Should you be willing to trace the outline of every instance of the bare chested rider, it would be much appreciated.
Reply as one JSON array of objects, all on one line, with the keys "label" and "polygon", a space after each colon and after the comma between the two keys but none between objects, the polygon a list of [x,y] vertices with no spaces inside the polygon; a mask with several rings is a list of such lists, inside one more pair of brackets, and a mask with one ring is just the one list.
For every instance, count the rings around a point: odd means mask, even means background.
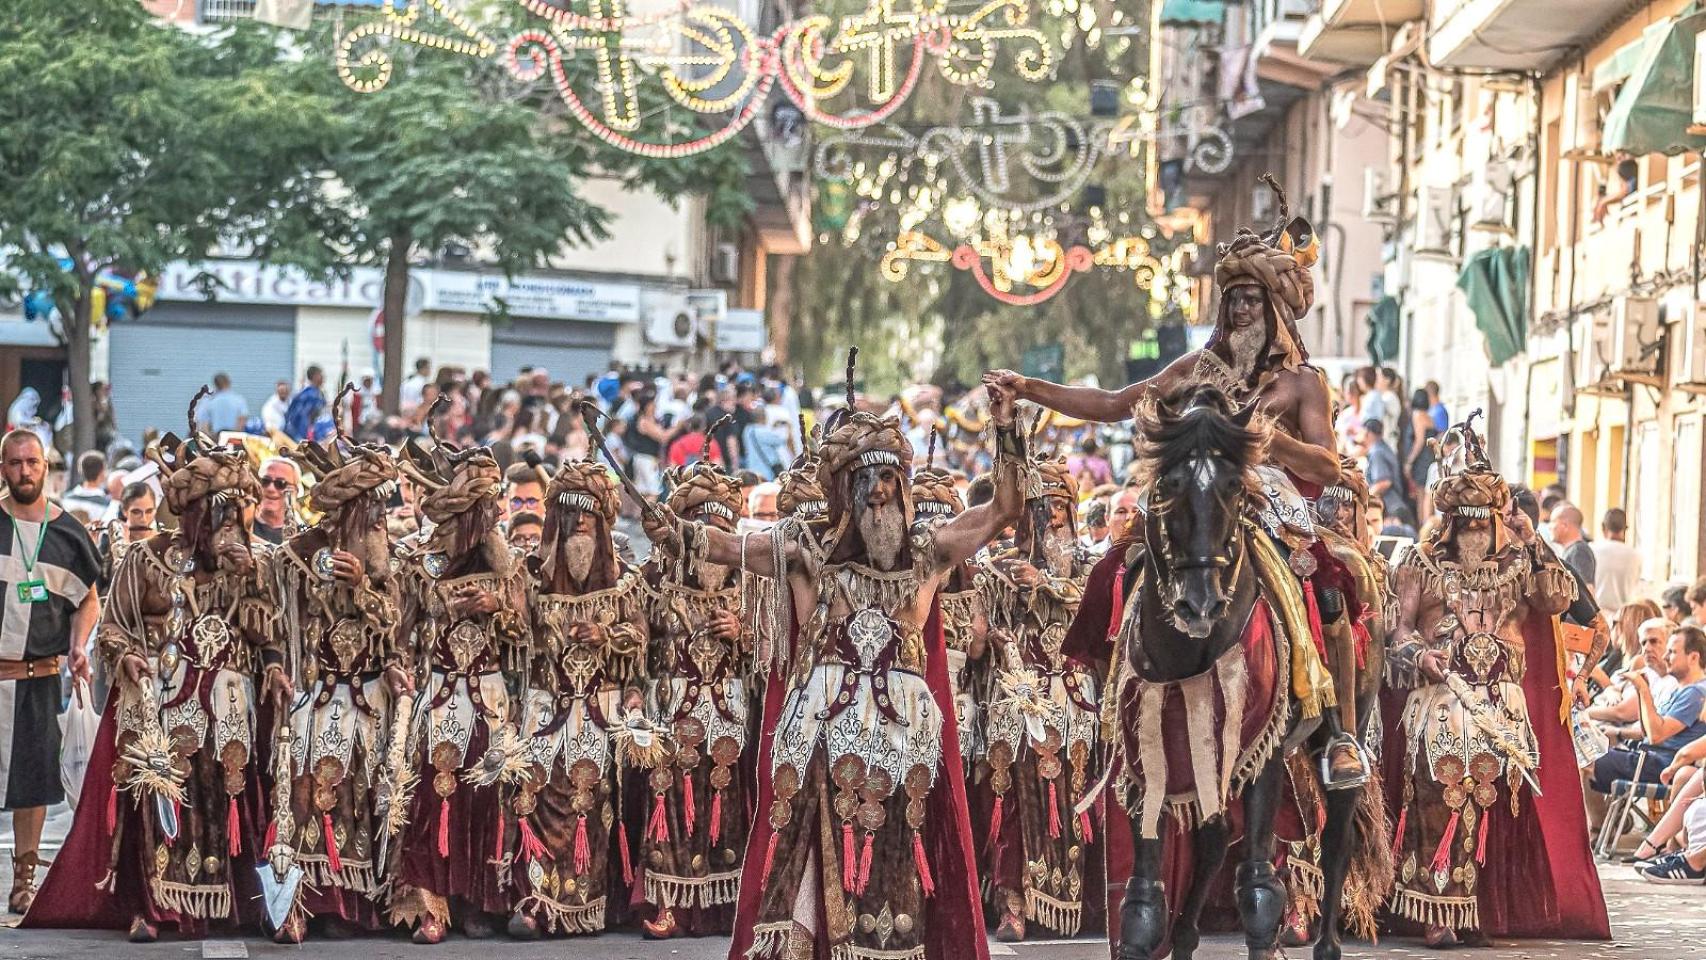
[{"label": "bare chested rider", "polygon": [[[1104,422],[1125,420],[1141,400],[1163,397],[1188,384],[1212,382],[1241,402],[1258,402],[1275,427],[1268,450],[1270,465],[1282,470],[1300,496],[1312,500],[1341,477],[1332,427],[1330,395],[1320,370],[1310,366],[1294,320],[1312,305],[1313,291],[1308,266],[1314,262],[1317,242],[1307,222],[1296,219],[1286,224],[1273,244],[1249,231],[1241,231],[1231,244],[1222,245],[1215,275],[1220,301],[1213,334],[1205,348],[1184,354],[1153,377],[1116,390],[1058,384],[1006,370],[991,371],[982,378],[988,390],[1005,398],[1031,401],[1074,418]],[[1325,719],[1332,734],[1328,747],[1328,788],[1356,786],[1366,779],[1367,768],[1354,739],[1331,712]]]}]

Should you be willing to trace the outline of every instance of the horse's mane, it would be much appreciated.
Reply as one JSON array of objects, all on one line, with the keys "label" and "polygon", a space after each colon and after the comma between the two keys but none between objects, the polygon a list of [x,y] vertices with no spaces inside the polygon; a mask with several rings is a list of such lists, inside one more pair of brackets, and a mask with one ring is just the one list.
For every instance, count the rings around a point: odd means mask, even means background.
[{"label": "horse's mane", "polygon": [[1183,461],[1205,454],[1226,461],[1243,473],[1253,489],[1258,486],[1253,468],[1265,461],[1271,428],[1266,419],[1257,415],[1255,401],[1240,408],[1223,390],[1211,384],[1185,384],[1160,398],[1143,400],[1134,411],[1137,484],[1145,486]]}]

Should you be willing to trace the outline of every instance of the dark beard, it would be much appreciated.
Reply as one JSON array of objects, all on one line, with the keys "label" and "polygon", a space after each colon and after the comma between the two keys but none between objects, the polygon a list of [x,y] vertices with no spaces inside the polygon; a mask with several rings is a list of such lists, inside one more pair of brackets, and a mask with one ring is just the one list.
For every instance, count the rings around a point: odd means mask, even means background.
[{"label": "dark beard", "polygon": [[857,528],[866,552],[868,561],[879,570],[889,571],[897,568],[906,542],[907,526],[899,501],[892,501],[881,508],[858,506]]},{"label": "dark beard", "polygon": [[10,498],[16,503],[23,506],[31,506],[41,499],[43,488],[39,483],[28,488],[24,488],[18,485],[8,484]]},{"label": "dark beard", "polygon": [[596,554],[596,543],[591,536],[577,534],[567,539],[562,545],[562,560],[565,571],[574,583],[585,585]]}]

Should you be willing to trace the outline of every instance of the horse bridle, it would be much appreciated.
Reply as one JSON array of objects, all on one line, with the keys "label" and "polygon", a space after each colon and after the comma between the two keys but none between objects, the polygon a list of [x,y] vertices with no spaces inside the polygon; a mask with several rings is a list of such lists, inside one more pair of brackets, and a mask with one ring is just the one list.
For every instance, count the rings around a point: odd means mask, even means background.
[{"label": "horse bridle", "polygon": [[1183,588],[1173,573],[1205,569],[1230,570],[1230,575],[1223,575],[1220,579],[1222,589],[1230,593],[1231,586],[1237,584],[1248,549],[1240,549],[1242,539],[1238,534],[1239,529],[1249,525],[1249,521],[1239,512],[1232,534],[1223,546],[1223,552],[1205,555],[1174,556],[1171,539],[1161,519],[1171,505],[1173,498],[1151,503],[1146,515],[1146,541],[1156,547],[1148,552],[1148,563],[1155,580],[1158,593],[1171,604],[1176,601]]}]

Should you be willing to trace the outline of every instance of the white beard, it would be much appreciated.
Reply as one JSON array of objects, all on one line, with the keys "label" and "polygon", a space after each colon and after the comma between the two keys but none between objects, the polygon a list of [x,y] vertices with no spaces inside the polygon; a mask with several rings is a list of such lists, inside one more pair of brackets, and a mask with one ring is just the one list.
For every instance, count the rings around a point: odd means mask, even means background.
[{"label": "white beard", "polygon": [[569,538],[563,545],[563,560],[565,568],[571,579],[577,583],[584,583],[589,573],[596,553],[596,543],[590,535],[578,534]]},{"label": "white beard", "polygon": [[1051,573],[1057,576],[1070,576],[1073,572],[1072,568],[1076,550],[1076,544],[1067,527],[1050,528],[1045,538],[1044,549],[1045,559]]},{"label": "white beard", "polygon": [[907,526],[899,501],[893,501],[879,511],[866,507],[860,508],[857,519],[858,529],[870,563],[880,570],[889,571],[898,568],[901,551],[906,542]]}]

